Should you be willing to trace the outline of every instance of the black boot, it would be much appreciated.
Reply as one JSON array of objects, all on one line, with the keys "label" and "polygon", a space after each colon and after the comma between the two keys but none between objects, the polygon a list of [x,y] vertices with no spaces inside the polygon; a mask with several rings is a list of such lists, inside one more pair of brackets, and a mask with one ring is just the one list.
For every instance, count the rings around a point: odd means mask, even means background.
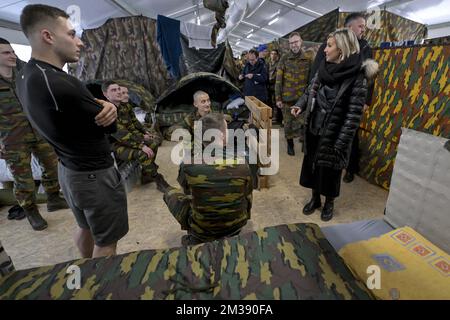
[{"label": "black boot", "polygon": [[334,211],[334,198],[330,197],[327,197],[323,208],[321,214],[321,220],[324,221],[328,221],[332,219]]},{"label": "black boot", "polygon": [[48,225],[45,219],[41,216],[37,207],[33,206],[24,210],[28,220],[30,224],[34,230],[39,231],[46,229]]},{"label": "black boot", "polygon": [[310,201],[304,206],[303,210],[303,214],[305,215],[309,215],[313,213],[314,213],[315,209],[319,208],[321,207],[321,203],[320,194],[314,190],[312,192],[312,197]]},{"label": "black boot", "polygon": [[155,178],[155,180],[157,187],[158,190],[163,193],[166,193],[171,187],[167,182],[162,174],[158,174]]},{"label": "black boot", "polygon": [[287,151],[288,155],[293,156],[295,155],[294,147],[294,143],[293,139],[287,139]]},{"label": "black boot", "polygon": [[158,173],[150,173],[152,174],[142,172],[141,179],[141,185],[145,185],[154,182],[156,178],[158,175]]},{"label": "black boot", "polygon": [[346,173],[343,179],[343,180],[345,183],[349,183],[353,181],[354,179],[354,174],[348,171],[346,171]]},{"label": "black boot", "polygon": [[59,192],[51,194],[48,195],[47,204],[47,211],[49,212],[53,212],[58,210],[65,209],[69,208],[69,207],[65,199],[61,197],[60,198]]}]

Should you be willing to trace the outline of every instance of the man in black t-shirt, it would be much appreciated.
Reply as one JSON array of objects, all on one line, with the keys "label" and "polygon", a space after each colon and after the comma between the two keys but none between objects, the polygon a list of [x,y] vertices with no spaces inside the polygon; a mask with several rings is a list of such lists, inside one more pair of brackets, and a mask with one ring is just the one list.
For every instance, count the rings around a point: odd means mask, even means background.
[{"label": "man in black t-shirt", "polygon": [[87,258],[112,255],[116,253],[117,241],[128,233],[128,221],[126,192],[119,172],[115,167],[107,134],[116,131],[117,108],[107,101],[96,100],[80,81],[62,71],[64,64],[78,61],[83,44],[78,37],[65,12],[57,8],[44,5],[28,5],[23,9],[20,19],[22,29],[32,46],[32,58],[18,75],[16,81],[18,96],[31,123],[54,148],[59,158],[58,171],[60,184],[66,199],[76,218],[79,228],[76,233],[75,240],[82,256]]}]

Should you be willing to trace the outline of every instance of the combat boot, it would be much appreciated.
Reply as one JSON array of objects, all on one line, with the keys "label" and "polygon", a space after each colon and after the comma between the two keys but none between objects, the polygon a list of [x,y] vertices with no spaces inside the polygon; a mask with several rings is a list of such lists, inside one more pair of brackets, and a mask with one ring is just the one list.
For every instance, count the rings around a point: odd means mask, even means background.
[{"label": "combat boot", "polygon": [[294,145],[294,143],[293,139],[287,139],[287,151],[288,155],[293,156],[295,156]]},{"label": "combat boot", "polygon": [[167,182],[162,174],[157,174],[157,175],[154,180],[155,180],[157,187],[157,189],[161,192],[165,194],[171,187]]},{"label": "combat boot", "polygon": [[53,212],[58,210],[65,209],[69,208],[69,207],[65,199],[61,197],[60,198],[59,192],[57,192],[48,195],[47,204],[47,211],[49,212]]},{"label": "combat boot", "polygon": [[156,178],[158,174],[150,174],[142,172],[141,179],[141,185],[145,185],[155,181],[155,177]]},{"label": "combat boot", "polygon": [[314,190],[312,192],[312,197],[310,201],[304,206],[303,210],[303,214],[306,215],[311,215],[317,209],[321,207],[321,201],[320,194]]},{"label": "combat boot", "polygon": [[327,221],[331,220],[333,216],[334,206],[334,198],[330,197],[327,197],[323,208],[321,214],[321,220],[323,221]]},{"label": "combat boot", "polygon": [[49,226],[48,225],[46,221],[41,215],[39,212],[38,208],[36,206],[32,206],[32,207],[24,209],[25,213],[26,216],[30,224],[35,231],[40,231],[45,229]]}]

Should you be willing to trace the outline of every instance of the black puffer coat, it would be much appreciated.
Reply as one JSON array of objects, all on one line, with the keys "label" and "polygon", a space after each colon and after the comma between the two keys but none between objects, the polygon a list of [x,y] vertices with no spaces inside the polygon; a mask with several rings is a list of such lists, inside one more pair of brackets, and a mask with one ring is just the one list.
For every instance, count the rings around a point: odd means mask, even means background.
[{"label": "black puffer coat", "polygon": [[[307,134],[305,133],[304,152],[315,152],[314,157],[314,164],[338,170],[346,168],[348,163],[351,147],[356,131],[359,126],[366,97],[368,80],[372,80],[378,71],[378,65],[374,60],[368,59],[362,65],[360,72],[353,77],[348,79],[333,89],[337,95],[336,101],[329,111],[326,115],[324,123],[321,130],[319,144],[316,150],[308,150]],[[310,130],[312,117],[311,109],[314,100],[314,108],[318,108],[318,92],[323,89],[323,84],[320,83],[317,73],[309,85],[306,93],[300,98],[296,105],[306,112],[305,119],[305,130]]]}]

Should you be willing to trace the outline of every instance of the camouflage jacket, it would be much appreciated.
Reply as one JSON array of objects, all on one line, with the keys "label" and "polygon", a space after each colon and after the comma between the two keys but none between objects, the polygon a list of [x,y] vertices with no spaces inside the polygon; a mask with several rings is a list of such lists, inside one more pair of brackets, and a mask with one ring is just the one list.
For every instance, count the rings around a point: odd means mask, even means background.
[{"label": "camouflage jacket", "polygon": [[248,164],[238,164],[237,159],[235,164],[231,164],[217,163],[213,165],[203,164],[181,164],[179,172],[178,181],[185,194],[191,196],[191,206],[192,214],[190,215],[188,223],[190,231],[198,238],[204,241],[208,241],[230,235],[240,230],[246,223],[250,216],[252,204],[252,199],[253,183],[251,173]]},{"label": "camouflage jacket", "polygon": [[[24,143],[35,142],[42,139],[32,127],[15,93],[15,81],[10,81],[0,76],[0,147],[17,145]],[[12,80],[15,79],[16,73],[14,69]]]},{"label": "camouflage jacket", "polygon": [[279,60],[273,63],[274,62],[271,62],[269,64],[269,86],[272,87],[274,86],[276,82],[277,70],[279,62]]},{"label": "camouflage jacket", "polygon": [[275,87],[275,93],[276,101],[291,102],[297,101],[308,84],[309,74],[312,63],[312,53],[300,51],[297,55],[290,51],[282,57],[278,65]]},{"label": "camouflage jacket", "polygon": [[116,144],[124,146],[135,149],[142,149],[142,145],[144,142],[144,135],[146,131],[144,127],[135,116],[133,109],[131,104],[127,103],[128,104],[120,104],[118,108],[117,125],[117,132],[111,135],[113,139]]},{"label": "camouflage jacket", "polygon": [[191,135],[192,139],[194,136],[194,127],[195,121],[199,121],[201,117],[197,110],[196,110],[184,118],[182,126],[183,128],[188,130]]}]

